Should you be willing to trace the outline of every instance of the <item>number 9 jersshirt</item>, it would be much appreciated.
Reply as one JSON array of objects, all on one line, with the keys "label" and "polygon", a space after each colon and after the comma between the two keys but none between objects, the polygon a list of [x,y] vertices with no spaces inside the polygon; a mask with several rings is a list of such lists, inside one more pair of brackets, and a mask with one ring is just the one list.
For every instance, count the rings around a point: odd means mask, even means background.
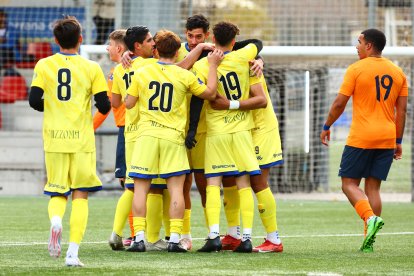
[{"label": "number 9 jersshirt", "polygon": [[36,86],[44,90],[44,111],[43,132],[44,148],[45,152],[58,152],[63,153],[86,152],[95,152],[95,143],[91,107],[91,99],[94,94],[108,91],[108,88],[105,77],[98,63],[86,59],[76,54],[66,54],[59,53],[41,60],[37,63],[34,70],[34,74],[31,86]]}]

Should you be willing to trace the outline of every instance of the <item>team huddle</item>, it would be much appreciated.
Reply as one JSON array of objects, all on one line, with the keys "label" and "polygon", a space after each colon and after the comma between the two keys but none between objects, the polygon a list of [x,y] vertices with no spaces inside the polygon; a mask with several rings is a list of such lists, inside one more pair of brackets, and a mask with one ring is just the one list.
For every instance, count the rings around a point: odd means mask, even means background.
[{"label": "team huddle", "polygon": [[[74,16],[56,21],[53,31],[56,43],[60,46],[60,52],[39,61],[35,68],[29,99],[30,106],[44,113],[43,134],[47,180],[43,193],[50,196],[48,211],[51,224],[48,251],[53,258],[61,255],[62,219],[65,212],[68,196],[72,193],[69,244],[65,260],[67,266],[84,266],[78,256],[79,246],[86,228],[88,216],[88,192],[102,189],[102,184],[96,174],[96,158],[94,132],[105,119],[112,107],[116,124],[119,129],[115,173],[124,189],[116,208],[109,244],[112,249],[130,252],[163,251],[183,253],[192,250],[190,190],[194,179],[201,198],[208,235],[205,243],[197,252],[215,252],[226,250],[243,253],[259,252],[283,252],[283,247],[277,227],[275,199],[268,185],[269,168],[283,163],[282,150],[277,120],[262,71],[264,62],[259,54],[263,47],[261,40],[251,39],[235,42],[239,27],[229,22],[219,22],[212,27],[212,43],[205,42],[210,36],[208,20],[202,14],[188,17],[186,24],[186,42],[182,43],[176,33],[162,29],[153,36],[146,26],[134,26],[124,30],[115,30],[109,36],[108,52],[110,59],[118,64],[111,73],[107,83],[99,65],[78,55],[79,47],[82,41],[81,26]],[[354,116],[349,137],[342,158],[339,174],[342,179],[342,189],[364,222],[365,233],[361,251],[372,252],[376,234],[382,228],[380,188],[381,181],[386,179],[392,160],[401,158],[408,90],[405,76],[401,69],[382,57],[381,52],[385,45],[385,34],[375,29],[367,29],[358,38],[357,50],[361,60],[350,66],[320,136],[322,144],[328,145],[330,137],[329,128],[341,115],[349,98],[353,96]],[[261,221],[266,231],[265,242],[256,246],[252,245],[254,206],[253,192],[256,197]],[[220,237],[221,187],[223,185],[223,203],[228,227],[226,236]],[[91,112],[92,95],[98,110],[93,119]],[[123,230],[128,220],[131,234],[124,236]],[[361,178],[365,178],[365,192],[359,188]],[[161,239],[160,231],[163,224],[166,236]],[[382,127],[384,134],[379,138],[377,127]],[[376,90],[376,97],[367,91]]]}]

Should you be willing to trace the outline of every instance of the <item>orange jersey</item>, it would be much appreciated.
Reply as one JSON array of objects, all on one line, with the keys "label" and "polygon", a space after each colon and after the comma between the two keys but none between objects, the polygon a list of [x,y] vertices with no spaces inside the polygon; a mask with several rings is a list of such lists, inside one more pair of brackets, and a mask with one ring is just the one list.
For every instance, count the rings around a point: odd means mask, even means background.
[{"label": "orange jersey", "polygon": [[[117,127],[124,126],[125,124],[125,105],[123,102],[122,104],[119,108],[112,107],[112,109]],[[109,112],[107,114],[103,114],[98,111],[94,114],[93,121],[94,130],[95,130],[100,127],[100,126],[105,120],[108,116]],[[112,98],[112,92],[113,74],[114,68],[111,68],[111,70],[107,81],[109,90],[108,91],[108,96],[111,102]]]},{"label": "orange jersey", "polygon": [[406,77],[401,68],[397,66],[389,60],[385,58],[368,57],[356,62],[349,67],[345,75],[344,80],[339,92],[340,93],[347,96],[353,96],[353,116],[349,135],[347,141],[347,145],[359,148],[370,149],[388,149],[395,148],[396,142],[395,106],[398,96],[408,96],[408,89]]}]

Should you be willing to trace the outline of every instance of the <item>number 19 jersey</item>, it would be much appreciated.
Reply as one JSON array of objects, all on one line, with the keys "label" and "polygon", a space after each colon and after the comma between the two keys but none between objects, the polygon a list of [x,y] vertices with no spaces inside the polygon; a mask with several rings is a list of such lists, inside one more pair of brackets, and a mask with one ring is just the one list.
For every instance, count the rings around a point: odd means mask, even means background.
[{"label": "number 19 jersey", "polygon": [[44,113],[43,130],[44,150],[48,152],[72,153],[77,152],[91,152],[95,151],[95,143],[92,120],[91,105],[91,96],[97,93],[108,91],[108,87],[102,70],[97,63],[86,59],[76,54],[66,54],[58,53],[54,55],[40,60],[36,65],[34,70],[34,74],[31,86],[35,86],[44,90]]}]

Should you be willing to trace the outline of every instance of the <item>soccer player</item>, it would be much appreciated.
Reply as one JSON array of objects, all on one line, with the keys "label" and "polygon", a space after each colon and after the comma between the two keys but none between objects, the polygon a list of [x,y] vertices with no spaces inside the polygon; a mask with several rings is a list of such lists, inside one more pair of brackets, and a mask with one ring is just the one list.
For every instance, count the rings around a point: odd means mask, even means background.
[{"label": "soccer player", "polygon": [[[366,234],[360,250],[364,252],[372,252],[376,235],[385,223],[381,217],[382,206],[380,194],[381,182],[386,180],[393,158],[398,161],[402,156],[402,141],[405,124],[408,90],[406,77],[401,68],[382,56],[382,52],[386,43],[386,37],[382,32],[376,29],[367,29],[358,36],[358,43],[356,47],[360,60],[349,66],[338,94],[332,105],[320,136],[322,144],[328,146],[330,138],[330,127],[343,112],[350,97],[353,96],[353,113],[350,131],[343,153],[339,171],[342,182],[342,190],[366,226]],[[359,186],[362,178],[365,178],[364,191]]]},{"label": "soccer player", "polygon": [[[158,60],[150,58],[154,55],[154,48],[155,44],[152,36],[147,27],[143,26],[135,26],[127,29],[124,39],[125,44],[130,51],[134,53],[132,64],[130,68],[123,68],[121,64],[117,65],[113,74],[112,101],[112,106],[118,108],[123,104],[122,101],[126,96],[126,92],[131,82],[131,79],[134,74],[136,69],[147,64],[156,62]],[[122,234],[124,226],[131,209],[133,197],[133,179],[126,175],[124,194],[119,198],[115,213],[112,233],[109,239],[109,244],[113,250],[124,250],[122,238]],[[127,173],[132,156],[134,146],[137,135],[138,111],[137,107],[126,111],[125,118],[125,150]]]},{"label": "soccer player", "polygon": [[[273,166],[283,164],[282,151],[278,123],[269,94],[264,76],[250,76],[251,89],[261,89],[253,84],[261,84],[268,103],[266,107],[252,110],[255,126],[252,130],[252,135],[257,159],[261,171],[261,175],[254,175],[250,177],[251,186],[257,198],[259,213],[262,223],[266,230],[267,236],[264,243],[254,248],[252,252],[283,252],[283,246],[279,236],[276,217],[276,203],[267,181],[270,169]],[[223,185],[226,216],[233,219],[229,222],[229,232],[222,240],[223,250],[233,250],[239,245],[241,241],[238,235],[239,231],[240,223],[239,215],[240,211],[240,204],[237,204],[237,195],[232,195],[233,198],[227,199],[225,193],[230,193],[237,188],[232,185],[232,178],[226,178]],[[212,108],[220,110],[225,110],[229,108],[231,102],[226,98],[219,95],[211,104]],[[240,101],[240,105],[245,105],[245,101],[250,101],[251,99]],[[263,67],[263,62],[260,58],[258,61]]]},{"label": "soccer player", "polygon": [[100,190],[103,186],[96,174],[96,161],[95,142],[91,112],[91,100],[92,94],[96,103],[95,105],[102,114],[106,114],[111,109],[107,94],[108,88],[103,72],[97,63],[85,59],[78,54],[78,50],[82,41],[81,26],[75,17],[66,17],[55,22],[53,29],[55,41],[60,46],[60,52],[52,56],[40,60],[36,65],[29,98],[30,106],[36,110],[44,112],[43,135],[47,176],[47,182],[44,189],[44,193],[51,196],[48,208],[49,217],[51,222],[49,245],[48,246],[49,252],[52,257],[59,257],[61,252],[62,218],[65,212],[68,197],[72,192],[72,207],[70,221],[70,229],[69,246],[66,256],[65,263],[69,266],[84,266],[78,257],[79,245],[82,239],[86,228],[88,216],[88,192]]},{"label": "soccer player", "polygon": [[190,172],[184,141],[184,132],[186,121],[187,108],[186,93],[190,92],[202,98],[211,100],[215,98],[217,86],[217,68],[223,52],[216,50],[208,56],[209,66],[209,73],[207,86],[199,80],[190,72],[174,65],[180,46],[180,38],[171,31],[162,30],[156,34],[156,46],[159,56],[159,61],[155,64],[149,65],[136,71],[129,89],[126,104],[127,108],[133,108],[138,101],[140,119],[138,123],[138,135],[131,164],[130,176],[134,177],[134,199],[133,204],[135,240],[127,250],[134,252],[142,252],[146,250],[144,240],[145,236],[146,210],[146,198],[150,187],[151,179],[159,176],[166,179],[171,199],[170,210],[170,239],[168,245],[168,252],[184,252],[188,251],[179,244],[180,234],[183,226],[184,206],[183,190],[185,175]]},{"label": "soccer player", "polygon": [[[249,175],[261,174],[255,155],[250,130],[254,127],[252,115],[250,111],[239,110],[239,108],[252,108],[253,104],[257,108],[266,106],[267,102],[264,96],[254,95],[247,106],[240,106],[239,100],[249,99],[249,61],[254,59],[262,48],[262,43],[250,44],[237,51],[231,51],[235,43],[235,37],[240,31],[234,24],[227,22],[220,22],[213,27],[213,41],[218,49],[222,50],[226,55],[218,69],[218,76],[220,83],[218,90],[219,94],[231,99],[230,110],[213,110],[209,104],[206,108],[206,116],[207,132],[205,147],[209,151],[205,156],[205,174],[207,182],[206,210],[210,231],[206,244],[198,252],[209,252],[221,250],[221,243],[219,235],[220,195],[220,187],[223,176],[235,176],[240,198],[244,203],[241,207],[241,211],[243,222],[243,240],[234,252],[252,252],[251,235],[253,220],[253,212],[254,204],[250,186]],[[207,60],[203,59],[194,64],[193,69],[201,80],[206,80]]]}]

